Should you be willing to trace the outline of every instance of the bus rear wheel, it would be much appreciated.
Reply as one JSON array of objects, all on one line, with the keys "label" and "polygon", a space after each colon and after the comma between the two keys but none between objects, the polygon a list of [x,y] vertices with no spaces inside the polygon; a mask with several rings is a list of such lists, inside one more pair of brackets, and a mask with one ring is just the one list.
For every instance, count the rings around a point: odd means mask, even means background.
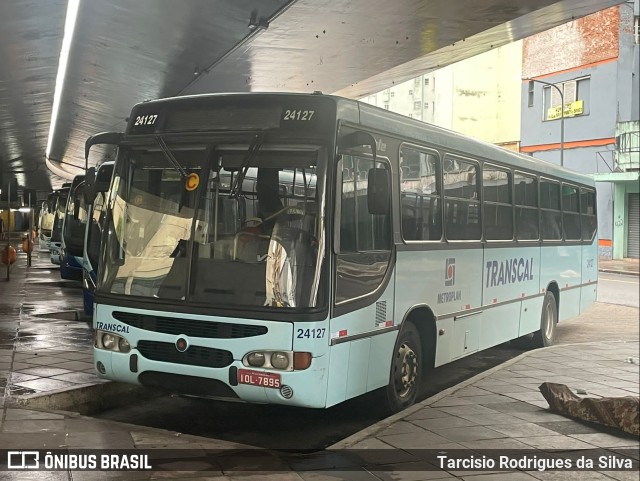
[{"label": "bus rear wheel", "polygon": [[558,311],[555,297],[552,292],[547,291],[543,303],[541,318],[540,330],[534,333],[533,338],[533,343],[535,347],[547,347],[553,345],[555,338],[556,326],[558,318]]},{"label": "bus rear wheel", "polygon": [[403,327],[397,339],[391,364],[390,381],[386,388],[384,397],[386,410],[392,413],[398,412],[410,406],[415,402],[420,384],[422,372],[422,354],[420,334],[412,323],[407,322]]}]

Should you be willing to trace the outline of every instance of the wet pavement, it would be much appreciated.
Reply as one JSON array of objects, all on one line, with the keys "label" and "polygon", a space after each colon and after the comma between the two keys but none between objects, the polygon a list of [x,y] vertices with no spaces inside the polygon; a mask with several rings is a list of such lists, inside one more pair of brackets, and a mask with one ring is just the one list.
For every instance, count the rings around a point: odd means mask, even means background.
[{"label": "wet pavement", "polygon": [[[0,458],[0,480],[176,479],[373,480],[467,479],[481,481],[504,480],[639,480],[637,470],[596,466],[588,471],[519,469],[455,469],[438,465],[437,455],[482,457],[488,453],[535,453],[539,457],[567,457],[580,453],[612,457],[629,456],[638,460],[639,438],[592,423],[582,423],[550,412],[537,387],[543,382],[560,382],[587,397],[638,395],[640,353],[637,336],[625,340],[565,345],[528,352],[431,397],[401,413],[381,421],[319,453],[304,455],[253,449],[245,445],[111,421],[98,420],[71,412],[54,410],[39,401],[71,395],[71,402],[78,393],[96,396],[115,383],[100,381],[93,373],[91,356],[92,334],[88,321],[75,313],[82,310],[80,285],[59,282],[58,272],[45,255],[37,256],[29,269],[22,254],[12,267],[10,283],[5,283],[0,265],[0,378],[3,388],[0,449],[62,450],[66,453],[92,448],[97,453],[115,453],[114,449],[131,449],[151,455],[153,470],[84,471],[70,468],[45,471],[1,471],[4,460]],[[590,310],[591,315],[605,322],[616,315],[616,308]]]}]

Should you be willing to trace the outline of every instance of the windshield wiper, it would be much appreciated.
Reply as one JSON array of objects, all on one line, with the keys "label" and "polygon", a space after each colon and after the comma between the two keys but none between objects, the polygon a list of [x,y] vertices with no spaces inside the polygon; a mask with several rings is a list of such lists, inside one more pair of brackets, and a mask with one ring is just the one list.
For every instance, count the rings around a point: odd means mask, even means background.
[{"label": "windshield wiper", "polygon": [[263,134],[256,134],[248,148],[237,175],[230,189],[229,198],[238,198],[242,189],[242,185],[249,168],[251,162],[262,145],[264,138]]},{"label": "windshield wiper", "polygon": [[177,160],[167,145],[163,137],[157,135],[156,140],[166,158],[176,171],[178,171],[184,181],[187,177],[187,173],[186,171]]}]

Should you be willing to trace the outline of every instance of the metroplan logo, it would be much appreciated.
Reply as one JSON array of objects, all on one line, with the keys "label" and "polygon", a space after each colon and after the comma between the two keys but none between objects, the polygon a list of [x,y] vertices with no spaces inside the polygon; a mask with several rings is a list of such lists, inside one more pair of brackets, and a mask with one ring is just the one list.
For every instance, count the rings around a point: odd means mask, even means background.
[{"label": "metroplan logo", "polygon": [[451,286],[455,285],[455,258],[447,258],[445,264],[445,286]]}]

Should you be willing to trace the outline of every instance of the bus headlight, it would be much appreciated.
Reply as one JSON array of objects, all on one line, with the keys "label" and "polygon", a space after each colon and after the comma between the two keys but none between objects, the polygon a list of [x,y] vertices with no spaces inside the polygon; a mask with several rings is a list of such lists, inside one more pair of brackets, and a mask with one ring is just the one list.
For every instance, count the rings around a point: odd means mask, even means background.
[{"label": "bus headlight", "polygon": [[116,336],[112,334],[108,333],[106,333],[102,335],[102,344],[105,349],[110,350],[111,350],[115,347],[117,343]]},{"label": "bus headlight", "polygon": [[128,353],[131,349],[130,343],[123,337],[114,333],[96,330],[95,335],[95,348],[124,353]]},{"label": "bus headlight", "polygon": [[131,347],[128,341],[124,338],[120,338],[118,342],[118,347],[120,352],[126,353],[130,351]]},{"label": "bus headlight", "polygon": [[305,370],[310,366],[312,359],[311,353],[307,352],[275,351],[265,351],[254,351],[246,354],[241,361],[243,365],[249,367],[260,367],[266,369],[270,369],[284,371]]},{"label": "bus headlight", "polygon": [[287,369],[289,365],[289,359],[286,353],[280,352],[275,352],[271,354],[271,364],[273,368],[283,370]]},{"label": "bus headlight", "polygon": [[248,364],[254,367],[262,367],[265,363],[265,356],[263,353],[259,352],[252,352],[247,356],[247,360]]}]

